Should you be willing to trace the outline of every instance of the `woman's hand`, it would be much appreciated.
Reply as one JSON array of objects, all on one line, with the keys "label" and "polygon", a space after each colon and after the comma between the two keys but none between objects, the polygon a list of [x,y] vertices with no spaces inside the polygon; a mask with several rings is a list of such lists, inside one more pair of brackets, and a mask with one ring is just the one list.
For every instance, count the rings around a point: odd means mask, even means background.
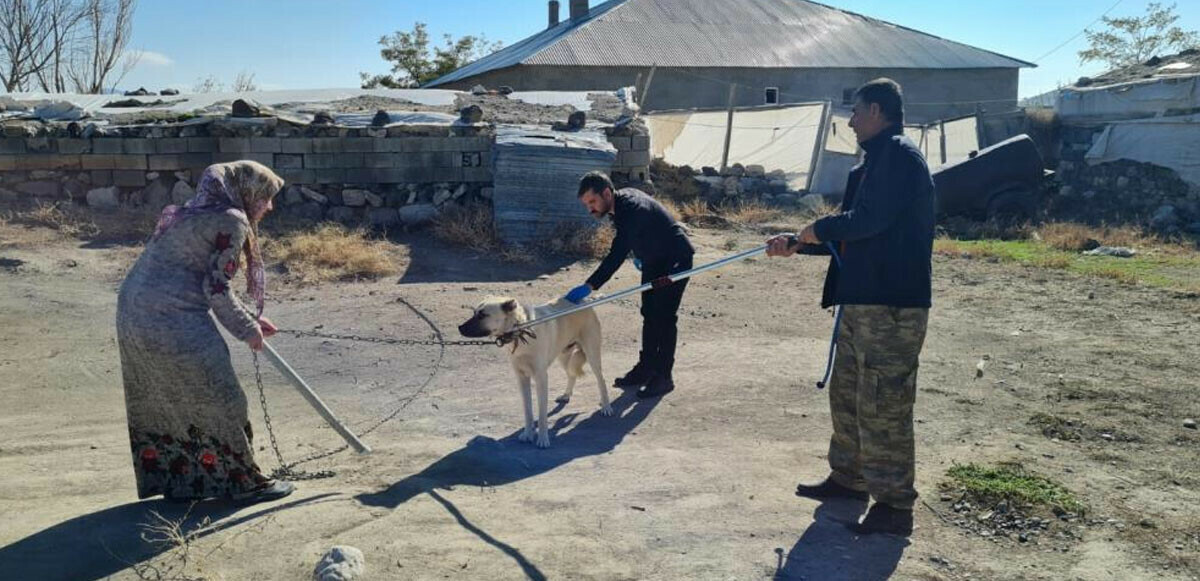
[{"label": "woman's hand", "polygon": [[271,337],[278,333],[278,328],[268,319],[264,317],[259,317],[258,322],[260,326],[262,337],[267,338]]}]

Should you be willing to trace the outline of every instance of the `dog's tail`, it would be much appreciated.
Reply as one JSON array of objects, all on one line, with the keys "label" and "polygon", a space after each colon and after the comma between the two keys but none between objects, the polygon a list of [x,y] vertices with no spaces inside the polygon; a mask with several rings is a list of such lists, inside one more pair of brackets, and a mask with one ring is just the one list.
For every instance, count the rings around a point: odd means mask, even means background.
[{"label": "dog's tail", "polygon": [[577,378],[584,376],[584,366],[587,362],[587,358],[581,347],[576,342],[572,342],[564,348],[558,359],[560,364],[569,376]]}]

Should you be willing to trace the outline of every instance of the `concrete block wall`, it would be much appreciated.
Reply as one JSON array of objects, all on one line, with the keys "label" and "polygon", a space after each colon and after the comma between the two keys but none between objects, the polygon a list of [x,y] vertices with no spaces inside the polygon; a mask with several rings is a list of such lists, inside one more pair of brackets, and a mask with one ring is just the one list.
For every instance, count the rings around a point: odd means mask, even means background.
[{"label": "concrete block wall", "polygon": [[651,159],[650,146],[650,134],[643,120],[637,119],[623,125],[614,126],[606,129],[607,140],[617,149],[617,157],[611,172],[612,179],[618,187],[643,183],[649,180],[649,167]]}]

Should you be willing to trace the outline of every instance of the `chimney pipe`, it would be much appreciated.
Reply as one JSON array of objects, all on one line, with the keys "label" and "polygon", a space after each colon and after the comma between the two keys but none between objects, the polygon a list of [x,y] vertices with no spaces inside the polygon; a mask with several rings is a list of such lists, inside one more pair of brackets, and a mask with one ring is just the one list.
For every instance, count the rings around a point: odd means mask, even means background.
[{"label": "chimney pipe", "polygon": [[589,11],[589,4],[588,0],[569,0],[569,12],[571,20],[576,20],[585,17]]},{"label": "chimney pipe", "polygon": [[559,0],[549,0],[549,5],[548,28],[553,28],[559,24],[560,4]]}]

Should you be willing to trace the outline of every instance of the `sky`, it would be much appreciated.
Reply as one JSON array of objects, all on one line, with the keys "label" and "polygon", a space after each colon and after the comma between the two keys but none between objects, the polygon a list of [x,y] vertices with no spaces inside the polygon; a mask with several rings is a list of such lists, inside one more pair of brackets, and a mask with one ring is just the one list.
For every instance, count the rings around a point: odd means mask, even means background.
[{"label": "sky", "polygon": [[[415,22],[426,22],[432,37],[478,35],[510,45],[546,27],[547,0],[249,0],[140,0],[135,17],[130,48],[143,54],[137,66],[120,82],[120,88],[177,89],[189,92],[199,79],[211,76],[228,87],[239,72],[251,73],[262,90],[358,87],[359,72],[384,73],[390,68],[379,55],[378,38],[399,29],[410,30]],[[1097,64],[1080,65],[1076,53],[1087,46],[1082,30],[1097,25],[1100,16],[1111,9],[1110,16],[1141,15],[1149,2],[1145,0],[957,0],[928,1],[896,0],[823,0],[827,4],[1023,60],[1037,62],[1040,67],[1021,71],[1020,97],[1046,92],[1105,69]],[[1200,0],[1179,0],[1180,26],[1200,31]],[[562,14],[565,19],[568,1],[562,0]]]}]

